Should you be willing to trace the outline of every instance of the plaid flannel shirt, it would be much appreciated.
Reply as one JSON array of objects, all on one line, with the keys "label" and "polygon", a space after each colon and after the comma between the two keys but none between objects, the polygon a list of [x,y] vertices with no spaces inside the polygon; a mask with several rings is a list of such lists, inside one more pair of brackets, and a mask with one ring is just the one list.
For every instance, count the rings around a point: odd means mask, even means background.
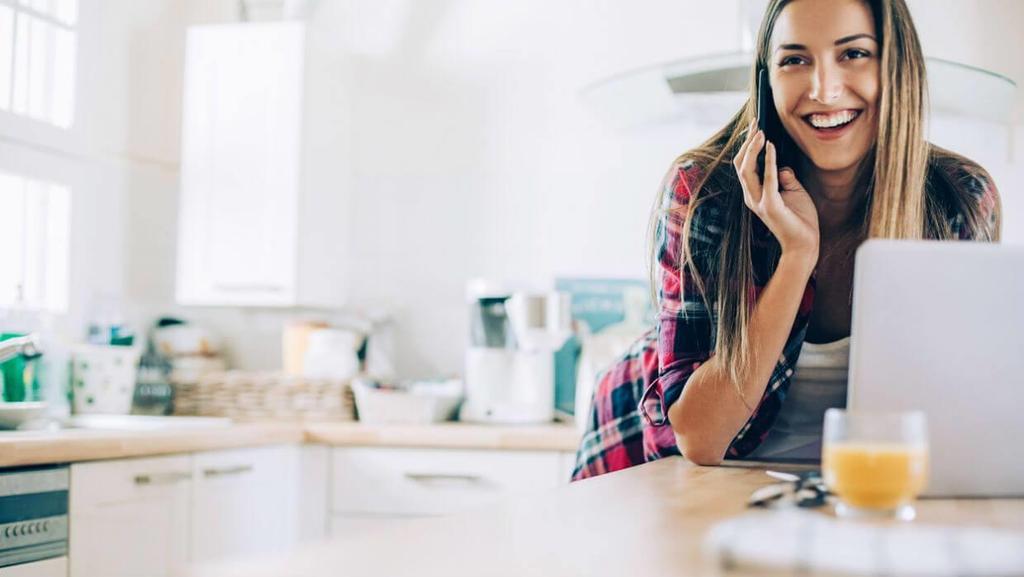
[{"label": "plaid flannel shirt", "polygon": [[[693,163],[673,166],[661,198],[661,216],[656,232],[660,312],[657,325],[635,342],[626,354],[599,376],[572,477],[576,481],[664,457],[680,454],[667,419],[668,407],[679,398],[688,378],[713,354],[718,311],[709,311],[693,281],[689,265],[682,267],[682,232],[692,193],[691,187],[702,173]],[[812,275],[807,285],[790,334],[757,406],[728,447],[725,458],[741,458],[752,452],[766,438],[781,408],[804,341],[814,303],[816,275]],[[938,161],[935,156],[929,166],[929,186],[942,185],[968,192],[988,226],[977,239],[971,236],[960,210],[949,209],[948,215],[955,239],[994,241],[999,193],[985,170],[973,163]],[[698,272],[706,284],[714,281],[715,263],[725,228],[726,212],[723,203],[709,197],[692,216],[690,246]],[[773,275],[779,252],[778,243],[764,225],[755,217],[752,251],[755,299]]]}]

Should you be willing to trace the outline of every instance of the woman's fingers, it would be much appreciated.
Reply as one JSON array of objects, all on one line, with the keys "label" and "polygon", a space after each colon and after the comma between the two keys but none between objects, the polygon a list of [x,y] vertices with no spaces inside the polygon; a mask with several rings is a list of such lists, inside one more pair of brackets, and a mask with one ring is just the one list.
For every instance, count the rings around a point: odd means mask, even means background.
[{"label": "woman's fingers", "polygon": [[733,164],[739,180],[744,196],[745,202],[749,208],[753,209],[755,205],[751,192],[753,187],[749,183],[743,172],[744,160],[751,143],[756,135],[756,119],[754,119],[748,127],[745,139],[733,160]]},{"label": "woman's fingers", "polygon": [[781,201],[779,190],[776,149],[772,142],[767,142],[766,149],[764,167],[763,194],[766,201],[772,203],[776,201]]},{"label": "woman's fingers", "polygon": [[754,129],[756,118],[748,127],[744,141],[733,160],[734,166],[738,172],[741,166],[746,151],[756,132]]},{"label": "woman's fingers", "polygon": [[762,196],[762,185],[761,180],[757,172],[757,157],[764,145],[765,139],[763,131],[758,131],[745,152],[740,171],[741,180],[745,181],[751,193],[751,200],[756,203],[760,203]]}]

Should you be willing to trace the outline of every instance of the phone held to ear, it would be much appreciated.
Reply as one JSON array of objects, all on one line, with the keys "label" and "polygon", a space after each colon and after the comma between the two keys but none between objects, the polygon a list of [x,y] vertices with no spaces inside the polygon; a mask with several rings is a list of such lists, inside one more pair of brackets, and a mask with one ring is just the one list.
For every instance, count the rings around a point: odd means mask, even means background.
[{"label": "phone held to ear", "polygon": [[[766,142],[771,141],[773,145],[778,146],[768,129],[768,116],[770,108],[773,104],[767,69],[763,67],[759,69],[757,81],[757,126],[759,130],[763,131],[766,137]],[[757,158],[758,174],[763,181],[764,175],[765,153],[767,147],[765,145],[759,153]]]}]

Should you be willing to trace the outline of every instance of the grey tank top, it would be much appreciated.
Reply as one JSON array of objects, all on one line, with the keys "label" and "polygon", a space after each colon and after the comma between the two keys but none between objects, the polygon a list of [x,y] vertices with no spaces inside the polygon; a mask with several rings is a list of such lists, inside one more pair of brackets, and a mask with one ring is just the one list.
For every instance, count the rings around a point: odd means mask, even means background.
[{"label": "grey tank top", "polygon": [[788,391],[777,419],[764,442],[746,458],[757,460],[792,459],[820,459],[824,413],[829,407],[845,408],[847,387],[850,336],[837,341],[819,344],[804,342]]}]

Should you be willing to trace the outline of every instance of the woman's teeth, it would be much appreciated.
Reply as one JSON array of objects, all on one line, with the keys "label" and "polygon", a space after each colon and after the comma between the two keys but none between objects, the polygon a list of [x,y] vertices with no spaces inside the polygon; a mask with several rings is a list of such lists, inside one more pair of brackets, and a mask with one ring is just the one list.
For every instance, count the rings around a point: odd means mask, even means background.
[{"label": "woman's teeth", "polygon": [[808,116],[808,120],[811,125],[816,128],[832,128],[847,124],[859,115],[859,111],[842,111],[842,112],[830,114],[812,114]]}]

